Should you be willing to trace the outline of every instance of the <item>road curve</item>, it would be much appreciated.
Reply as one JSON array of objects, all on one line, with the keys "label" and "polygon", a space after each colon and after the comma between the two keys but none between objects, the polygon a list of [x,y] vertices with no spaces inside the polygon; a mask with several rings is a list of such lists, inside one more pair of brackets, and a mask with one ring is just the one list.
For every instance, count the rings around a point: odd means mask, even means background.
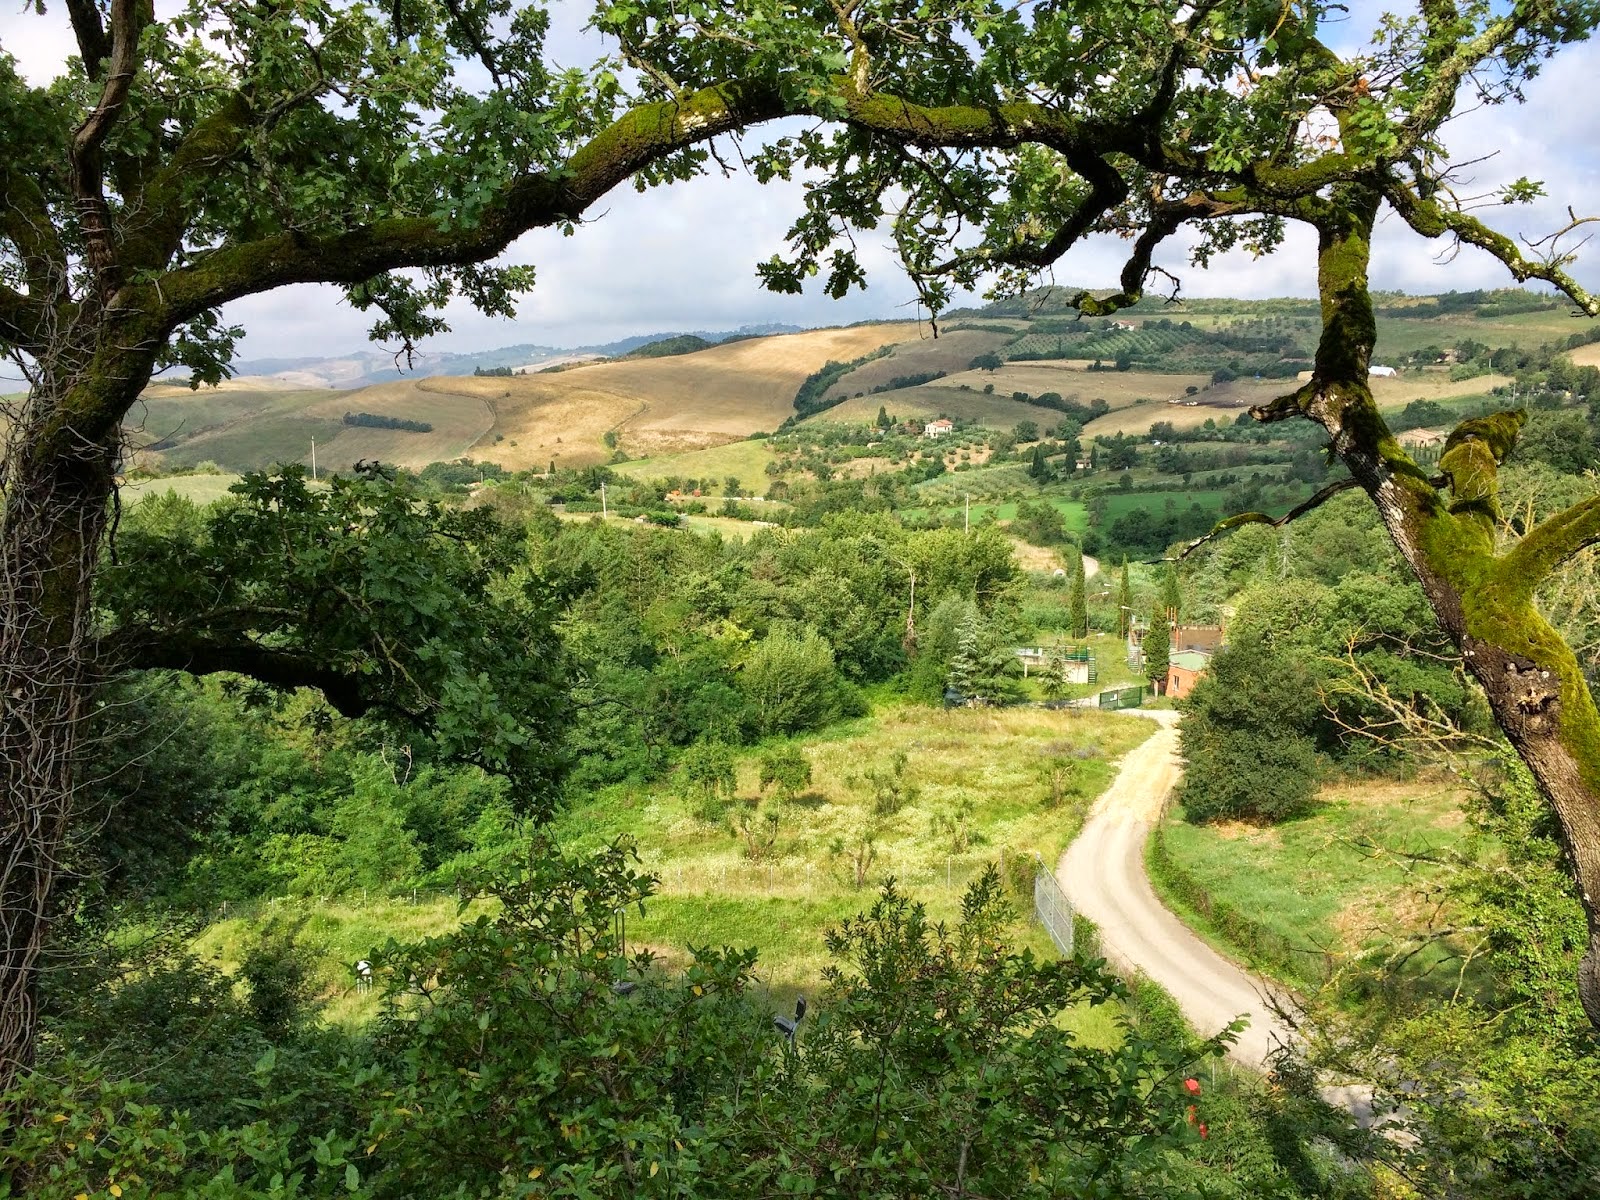
[{"label": "road curve", "polygon": [[1176,710],[1142,710],[1128,713],[1155,720],[1162,728],[1124,756],[1117,778],[1095,804],[1083,829],[1059,861],[1057,879],[1078,910],[1099,927],[1102,951],[1112,962],[1144,973],[1173,997],[1193,1026],[1203,1035],[1212,1035],[1237,1016],[1246,1015],[1251,1021],[1232,1048],[1231,1058],[1258,1070],[1274,1048],[1292,1037],[1265,1001],[1268,986],[1210,948],[1163,906],[1154,893],[1145,870],[1144,845],[1154,823],[1159,820],[1166,797],[1181,776]]}]

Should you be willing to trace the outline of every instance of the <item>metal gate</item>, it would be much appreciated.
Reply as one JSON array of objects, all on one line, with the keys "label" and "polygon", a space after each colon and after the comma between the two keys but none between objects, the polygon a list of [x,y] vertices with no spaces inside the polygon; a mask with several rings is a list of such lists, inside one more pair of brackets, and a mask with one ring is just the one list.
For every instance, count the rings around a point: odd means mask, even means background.
[{"label": "metal gate", "polygon": [[1101,709],[1126,709],[1139,707],[1143,702],[1145,690],[1142,685],[1100,692],[1097,703]]}]

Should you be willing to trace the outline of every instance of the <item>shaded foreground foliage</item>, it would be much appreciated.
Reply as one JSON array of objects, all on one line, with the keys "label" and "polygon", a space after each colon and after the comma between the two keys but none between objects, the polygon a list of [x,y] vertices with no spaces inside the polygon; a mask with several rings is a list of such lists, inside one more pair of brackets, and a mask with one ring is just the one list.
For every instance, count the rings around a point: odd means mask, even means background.
[{"label": "shaded foreground foliage", "polygon": [[[6,1101],[0,1193],[63,1198],[116,1186],[125,1197],[180,1193],[211,1197],[484,1195],[595,1196],[831,1195],[1200,1196],[1187,1159],[1201,1142],[1185,1077],[1227,1041],[1195,1042],[1162,1023],[1128,1028],[1117,1050],[1090,1050],[1054,1024],[1062,1008],[1126,995],[1098,963],[1038,960],[1006,948],[1007,909],[992,869],[968,890],[959,927],[935,927],[890,883],[869,910],[829,935],[835,963],[793,1046],[775,1030],[749,952],[704,947],[674,971],[625,943],[625,913],[645,903],[654,888],[625,843],[576,859],[537,839],[521,860],[462,890],[466,923],[455,933],[385,950],[374,958],[385,1011],[371,1037],[347,1038],[285,1019],[282,982],[252,979],[251,998],[272,1000],[276,1039],[224,985],[197,986],[205,970],[181,961],[130,976],[63,1020],[46,1046],[46,1066]],[[161,1067],[159,1040],[187,1022],[229,1032],[231,1087],[203,1086],[228,1074],[217,1061],[201,1062],[193,1092]],[[84,1055],[90,1024],[108,1017],[116,1005],[124,1022],[96,1030],[113,1070]],[[145,1082],[118,1080],[115,1064],[153,1055]]]}]

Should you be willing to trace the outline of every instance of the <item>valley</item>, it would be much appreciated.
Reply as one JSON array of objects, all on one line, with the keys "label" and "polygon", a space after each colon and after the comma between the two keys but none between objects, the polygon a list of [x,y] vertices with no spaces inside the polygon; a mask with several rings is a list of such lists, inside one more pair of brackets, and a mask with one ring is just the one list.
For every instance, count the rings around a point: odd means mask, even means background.
[{"label": "valley", "polygon": [[[158,941],[139,978],[204,994],[248,1025],[267,987],[290,986],[302,1036],[364,1041],[424,1000],[432,976],[493,932],[518,956],[555,954],[518,888],[621,888],[586,935],[607,988],[726,988],[763,1021],[806,1001],[824,1029],[850,987],[848,936],[893,940],[912,909],[934,940],[991,918],[1031,971],[1106,958],[1124,974],[1056,1006],[1046,1024],[1103,1064],[1146,1052],[1173,1053],[1206,1080],[1208,1122],[1231,1146],[1265,1145],[1286,1070],[1305,1070],[1304,1112],[1353,1139],[1401,1098],[1380,1063],[1427,1081],[1460,1074],[1459,1053],[1556,1062],[1568,1023],[1441,1044],[1457,1014],[1499,1012],[1527,975],[1477,930],[1516,920],[1493,890],[1510,862],[1541,862],[1538,835],[1508,817],[1477,702],[1361,496],[1336,496],[1281,530],[1251,524],[1184,554],[1234,512],[1280,513],[1340,479],[1311,428],[1256,425],[1245,409],[1294,386],[1292,358],[1248,358],[1264,325],[1293,321],[1270,304],[1191,317],[1201,336],[1161,315],[1065,333],[1048,318],[969,316],[934,339],[910,322],[746,339],[529,374],[432,377],[341,391],[273,391],[245,379],[197,393],[151,389],[141,423],[168,436],[132,459],[104,602],[110,620],[149,623],[211,655],[248,594],[259,646],[309,643],[340,672],[324,690],[262,688],[221,671],[134,673],[116,702],[128,746],[176,736],[159,771],[107,767],[106,812],[141,812],[138,831],[112,817],[90,846],[112,887],[149,913],[186,914],[192,932]],[[1443,364],[1431,348],[1371,388],[1421,463],[1437,461],[1443,429],[1519,397],[1534,408],[1524,452],[1501,473],[1508,503],[1538,508],[1589,484],[1572,467],[1600,460],[1571,424],[1596,382],[1578,365],[1593,330],[1524,351],[1485,318]],[[343,709],[373,688],[398,699],[426,694],[429,735]],[[1040,872],[1052,873],[1075,907],[1070,960],[1035,917]],[[316,432],[318,476],[255,474],[266,456]],[[355,625],[320,617],[301,563],[354,600]],[[152,1035],[203,1044],[197,1028],[134,1022],[114,1046],[135,1055]],[[1316,1177],[1359,1189],[1366,1171],[1318,1147]],[[1546,874],[1535,892],[1557,926],[1573,917]],[[1051,358],[1057,339],[1131,359]],[[142,844],[166,847],[137,883],[129,870]],[[1318,1032],[1291,1036],[1268,992]],[[1581,646],[1594,613],[1589,601],[1566,622]],[[1249,377],[1205,356],[1207,346],[1240,354]],[[1366,1059],[1323,1043],[1354,1037]]]}]

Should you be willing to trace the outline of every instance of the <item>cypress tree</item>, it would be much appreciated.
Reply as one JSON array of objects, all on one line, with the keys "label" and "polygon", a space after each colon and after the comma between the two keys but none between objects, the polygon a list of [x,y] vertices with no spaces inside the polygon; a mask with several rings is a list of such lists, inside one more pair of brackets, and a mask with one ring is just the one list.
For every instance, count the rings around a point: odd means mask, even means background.
[{"label": "cypress tree", "polygon": [[1129,565],[1125,554],[1122,561],[1117,601],[1118,605],[1118,636],[1125,639],[1128,635],[1130,625],[1132,618],[1132,597]]},{"label": "cypress tree", "polygon": [[1070,598],[1070,635],[1075,639],[1087,638],[1088,631],[1088,620],[1083,556],[1080,552],[1076,557],[1076,564],[1073,573]]},{"label": "cypress tree", "polygon": [[1045,473],[1046,469],[1042,446],[1036,446],[1033,452],[1029,472],[1030,477],[1037,479],[1041,478]]},{"label": "cypress tree", "polygon": [[1172,621],[1176,622],[1181,620],[1181,607],[1182,601],[1179,577],[1176,562],[1169,562],[1167,574],[1164,582],[1163,599],[1163,605],[1169,613]]},{"label": "cypress tree", "polygon": [[1145,676],[1155,688],[1163,688],[1169,665],[1171,630],[1164,606],[1157,603],[1152,613],[1150,626],[1145,635],[1143,643]]}]

